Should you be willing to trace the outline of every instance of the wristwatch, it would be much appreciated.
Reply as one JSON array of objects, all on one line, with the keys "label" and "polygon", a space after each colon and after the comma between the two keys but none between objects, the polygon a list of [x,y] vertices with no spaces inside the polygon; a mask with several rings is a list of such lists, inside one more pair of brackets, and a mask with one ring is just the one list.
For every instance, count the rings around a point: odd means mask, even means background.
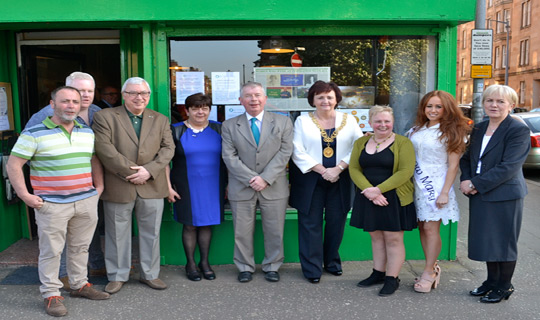
[{"label": "wristwatch", "polygon": [[471,189],[475,189],[475,186],[471,183],[469,183],[468,187]]}]

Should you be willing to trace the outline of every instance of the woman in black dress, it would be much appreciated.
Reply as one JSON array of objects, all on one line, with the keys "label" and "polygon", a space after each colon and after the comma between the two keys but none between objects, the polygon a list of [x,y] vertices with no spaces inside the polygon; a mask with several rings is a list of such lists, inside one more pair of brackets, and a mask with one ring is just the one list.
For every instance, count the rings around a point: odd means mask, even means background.
[{"label": "woman in black dress", "polygon": [[479,287],[469,292],[474,296],[481,296],[481,303],[496,303],[509,298],[514,290],[511,280],[515,269],[517,257],[517,243],[521,226],[523,202],[527,189],[522,171],[522,167],[530,148],[530,131],[526,125],[515,119],[509,114],[516,105],[519,97],[511,87],[500,85],[492,85],[484,91],[482,99],[485,112],[490,119],[477,124],[472,132],[470,146],[460,161],[461,175],[460,189],[469,199],[470,214],[469,218],[468,253],[470,259],[478,261],[487,261],[487,280]]},{"label": "woman in black dress", "polygon": [[353,148],[349,169],[352,180],[358,188],[354,201],[350,224],[370,233],[372,244],[374,266],[372,274],[367,278],[359,282],[358,286],[365,287],[384,282],[384,286],[379,293],[380,297],[393,294],[399,285],[399,273],[405,258],[405,250],[403,240],[404,230],[411,230],[416,228],[416,213],[413,201],[413,194],[414,188],[411,179],[413,175],[415,164],[415,155],[412,143],[406,137],[393,133],[393,113],[391,108],[387,107],[375,106],[369,110],[369,123],[373,129],[374,134],[370,136],[364,136],[356,141]]}]

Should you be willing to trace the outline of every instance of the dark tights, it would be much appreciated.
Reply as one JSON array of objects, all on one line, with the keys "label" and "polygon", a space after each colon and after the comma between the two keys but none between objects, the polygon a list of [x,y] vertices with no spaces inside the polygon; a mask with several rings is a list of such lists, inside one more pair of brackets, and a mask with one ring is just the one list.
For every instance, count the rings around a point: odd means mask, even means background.
[{"label": "dark tights", "polygon": [[191,271],[196,269],[197,267],[194,255],[197,244],[199,246],[200,260],[200,264],[203,270],[207,270],[210,269],[208,258],[212,234],[211,226],[203,226],[199,227],[184,225],[183,228],[182,237],[184,249],[187,260],[186,268]]},{"label": "dark tights", "polygon": [[505,290],[509,289],[511,285],[511,281],[516,265],[516,261],[507,261],[503,262],[486,262],[487,266],[488,277],[486,283],[499,289]]}]

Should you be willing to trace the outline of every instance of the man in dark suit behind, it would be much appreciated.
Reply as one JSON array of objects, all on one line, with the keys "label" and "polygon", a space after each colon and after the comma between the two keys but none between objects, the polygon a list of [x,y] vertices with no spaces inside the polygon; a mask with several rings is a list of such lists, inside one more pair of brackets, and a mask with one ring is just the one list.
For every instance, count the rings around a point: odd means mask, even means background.
[{"label": "man in dark suit behind", "polygon": [[283,235],[285,216],[288,201],[289,191],[286,173],[286,166],[292,153],[292,121],[287,117],[263,111],[267,98],[261,83],[249,82],[242,87],[239,100],[245,108],[245,113],[224,122],[222,128],[222,151],[223,159],[228,169],[228,195],[233,215],[235,238],[234,261],[240,272],[238,278],[239,282],[249,282],[255,269],[253,238],[255,227],[257,204],[260,208],[264,235],[265,256],[262,265],[266,280],[273,282],[279,281],[279,268],[284,261],[283,246]]},{"label": "man in dark suit behind", "polygon": [[108,293],[117,293],[129,278],[131,263],[131,234],[132,212],[135,211],[139,233],[140,281],[155,289],[166,289],[167,285],[158,278],[160,269],[159,234],[164,201],[168,194],[168,188],[165,170],[173,156],[175,147],[172,138],[168,118],[157,112],[146,108],[151,92],[148,84],[143,78],[136,77],[126,80],[122,89],[125,105],[114,108],[107,108],[95,114],[93,128],[96,138],[96,153],[102,162],[104,170],[105,189],[101,198],[104,202],[105,216],[105,259],[109,282],[105,288]]}]

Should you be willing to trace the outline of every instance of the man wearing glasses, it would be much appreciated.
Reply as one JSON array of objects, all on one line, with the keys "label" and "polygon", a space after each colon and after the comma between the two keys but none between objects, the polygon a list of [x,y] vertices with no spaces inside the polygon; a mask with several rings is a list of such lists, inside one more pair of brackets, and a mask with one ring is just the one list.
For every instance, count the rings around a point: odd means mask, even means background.
[{"label": "man wearing glasses", "polygon": [[102,109],[108,108],[112,108],[118,106],[119,98],[120,96],[117,88],[111,86],[107,86],[99,90],[101,100],[95,104],[98,106]]},{"label": "man wearing glasses", "polygon": [[105,259],[109,283],[104,290],[110,294],[118,292],[129,279],[131,264],[131,242],[132,212],[135,212],[139,233],[140,281],[154,289],[164,290],[168,287],[159,277],[160,266],[159,235],[164,199],[168,194],[168,187],[165,172],[165,168],[173,157],[175,147],[172,138],[168,118],[157,112],[146,108],[148,104],[151,92],[148,83],[142,78],[134,77],[126,80],[121,90],[125,105],[117,107],[105,109],[95,114],[93,128],[96,138],[96,153],[102,162],[104,169],[105,189],[101,198],[104,202],[105,216]]}]

